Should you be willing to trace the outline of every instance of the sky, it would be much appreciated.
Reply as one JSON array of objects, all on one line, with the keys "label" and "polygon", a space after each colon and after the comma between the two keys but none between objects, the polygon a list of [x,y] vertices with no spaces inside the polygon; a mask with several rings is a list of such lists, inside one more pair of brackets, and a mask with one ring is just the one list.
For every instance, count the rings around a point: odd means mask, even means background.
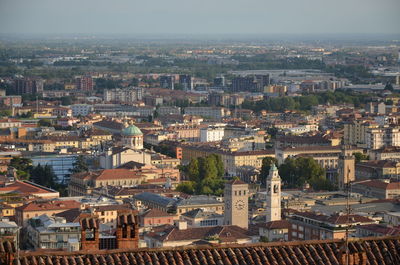
[{"label": "sky", "polygon": [[400,34],[400,0],[245,0],[96,0],[0,0],[0,33],[27,34],[142,34],[156,35],[161,34],[321,34]]}]

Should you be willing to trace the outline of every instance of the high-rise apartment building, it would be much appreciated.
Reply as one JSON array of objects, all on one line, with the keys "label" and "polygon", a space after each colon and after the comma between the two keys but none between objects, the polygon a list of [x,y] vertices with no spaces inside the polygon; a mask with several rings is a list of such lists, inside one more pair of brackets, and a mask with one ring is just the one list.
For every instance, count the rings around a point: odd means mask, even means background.
[{"label": "high-rise apartment building", "polygon": [[219,87],[224,87],[225,85],[225,77],[222,75],[217,77],[214,80],[214,86]]},{"label": "high-rise apartment building", "polygon": [[182,85],[183,89],[184,90],[189,91],[193,90],[193,80],[191,76],[189,75],[180,75],[179,78],[179,84]]},{"label": "high-rise apartment building", "polygon": [[14,81],[14,88],[16,93],[21,95],[24,94],[34,94],[39,93],[43,91],[43,86],[44,82],[42,79],[34,78],[19,78]]},{"label": "high-rise apartment building", "polygon": [[92,91],[94,86],[93,84],[93,80],[91,76],[83,76],[76,78],[76,88],[77,90],[86,91]]},{"label": "high-rise apartment building", "polygon": [[138,87],[130,87],[132,88],[116,89],[108,89],[104,90],[104,94],[103,95],[104,101],[109,102],[130,103],[137,101],[139,101],[143,99],[143,89]]},{"label": "high-rise apartment building", "polygon": [[270,78],[268,74],[266,75],[256,75],[240,76],[233,78],[232,83],[232,91],[234,92],[245,91],[262,92],[264,91],[264,87],[268,86],[270,83]]},{"label": "high-rise apartment building", "polygon": [[400,146],[400,127],[381,126],[383,127],[375,128],[369,128],[366,133],[366,147],[369,149],[373,150],[378,149],[389,146]]},{"label": "high-rise apartment building", "polygon": [[163,88],[170,89],[174,90],[175,76],[172,76],[169,75],[165,76],[160,76],[159,81],[160,79],[160,87]]}]

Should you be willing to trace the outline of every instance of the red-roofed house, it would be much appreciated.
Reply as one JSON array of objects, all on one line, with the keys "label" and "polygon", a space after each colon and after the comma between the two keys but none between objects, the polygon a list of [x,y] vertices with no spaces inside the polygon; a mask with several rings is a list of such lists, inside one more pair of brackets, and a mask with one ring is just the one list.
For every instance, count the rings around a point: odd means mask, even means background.
[{"label": "red-roofed house", "polygon": [[154,248],[155,247],[169,247],[184,246],[196,244],[197,241],[207,241],[211,243],[229,244],[236,243],[242,244],[251,243],[253,242],[252,235],[247,230],[237,226],[222,226],[204,227],[188,228],[186,222],[179,222],[178,226],[172,226],[168,225],[155,228],[152,232],[145,234],[144,238],[148,247]]},{"label": "red-roofed house", "polygon": [[380,180],[369,180],[357,182],[352,185],[352,191],[362,194],[368,197],[372,197],[380,199],[393,199],[400,198],[400,182],[392,182]]},{"label": "red-roofed house", "polygon": [[154,208],[155,209],[150,209],[139,216],[140,226],[143,227],[150,227],[164,225],[172,225],[177,217],[177,216],[174,215]]},{"label": "red-roofed house", "polygon": [[79,209],[82,205],[80,203],[74,200],[67,200],[63,201],[55,200],[50,201],[46,201],[42,202],[36,201],[31,202],[24,205],[16,208],[16,221],[18,225],[25,225],[28,219],[39,216],[45,214],[51,216],[64,211],[75,208]]},{"label": "red-roofed house", "polygon": [[337,239],[341,239],[345,237],[347,227],[349,229],[349,233],[355,233],[355,226],[360,225],[376,224],[378,222],[369,218],[355,214],[347,215],[335,214],[330,216],[316,213],[314,212],[293,212],[291,215],[289,220],[292,225],[291,230],[291,236],[292,240],[306,240]]},{"label": "red-roofed house", "polygon": [[49,199],[58,198],[59,196],[59,192],[32,182],[26,181],[15,181],[15,182],[4,187],[0,187],[0,194],[17,194],[22,197],[29,197],[42,198]]}]

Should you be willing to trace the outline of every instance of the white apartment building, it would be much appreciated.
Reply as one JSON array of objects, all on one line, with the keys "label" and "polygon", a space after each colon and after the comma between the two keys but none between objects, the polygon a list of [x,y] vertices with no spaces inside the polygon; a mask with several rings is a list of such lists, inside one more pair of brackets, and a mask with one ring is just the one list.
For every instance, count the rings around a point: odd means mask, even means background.
[{"label": "white apartment building", "polygon": [[75,105],[71,105],[70,107],[72,111],[72,115],[75,117],[80,116],[86,116],[91,113],[93,112],[93,106],[88,104],[73,104]]},{"label": "white apartment building", "polygon": [[374,128],[369,128],[366,132],[366,144],[368,149],[372,149],[373,150],[382,148],[386,146],[400,146],[400,127],[392,127],[384,126],[386,127]]},{"label": "white apartment building", "polygon": [[366,147],[367,138],[367,130],[371,129],[372,128],[376,128],[380,125],[372,121],[368,120],[355,120],[344,124],[344,144],[349,145],[356,145],[360,147]]},{"label": "white apartment building", "polygon": [[209,142],[220,141],[222,140],[224,136],[225,129],[224,127],[210,126],[209,127],[200,129],[200,142]]},{"label": "white apartment building", "polygon": [[293,134],[300,134],[318,130],[318,125],[305,125],[301,126],[285,129],[286,132]]},{"label": "white apartment building", "polygon": [[230,111],[228,109],[221,107],[189,107],[185,108],[185,114],[189,115],[200,116],[204,118],[206,118],[216,120],[221,120],[221,119],[230,115]]},{"label": "white apartment building", "polygon": [[73,223],[67,223],[64,217],[58,217],[43,215],[40,216],[31,218],[28,222],[27,231],[27,244],[34,249],[65,249],[68,251],[75,251],[80,249],[80,239],[81,235],[80,230],[80,226],[79,222]]},{"label": "white apartment building", "polygon": [[142,88],[130,87],[132,88],[116,89],[108,89],[104,90],[104,101],[109,102],[129,103],[141,100],[143,99],[143,90]]}]

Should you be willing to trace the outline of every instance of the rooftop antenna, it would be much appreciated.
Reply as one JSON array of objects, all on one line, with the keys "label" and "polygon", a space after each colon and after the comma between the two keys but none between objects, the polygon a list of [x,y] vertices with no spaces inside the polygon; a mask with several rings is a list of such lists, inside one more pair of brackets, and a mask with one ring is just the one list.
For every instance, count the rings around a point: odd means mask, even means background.
[{"label": "rooftop antenna", "polygon": [[36,113],[39,114],[39,108],[38,97],[36,94]]},{"label": "rooftop antenna", "polygon": [[350,168],[348,168],[347,173],[347,179],[346,177],[347,182],[346,186],[347,192],[346,190],[347,195],[346,202],[346,212],[347,216],[346,225],[345,241],[346,249],[346,265],[349,265],[349,232],[350,220],[350,216],[351,210],[349,201],[350,199],[350,195],[351,183],[349,180]]}]

